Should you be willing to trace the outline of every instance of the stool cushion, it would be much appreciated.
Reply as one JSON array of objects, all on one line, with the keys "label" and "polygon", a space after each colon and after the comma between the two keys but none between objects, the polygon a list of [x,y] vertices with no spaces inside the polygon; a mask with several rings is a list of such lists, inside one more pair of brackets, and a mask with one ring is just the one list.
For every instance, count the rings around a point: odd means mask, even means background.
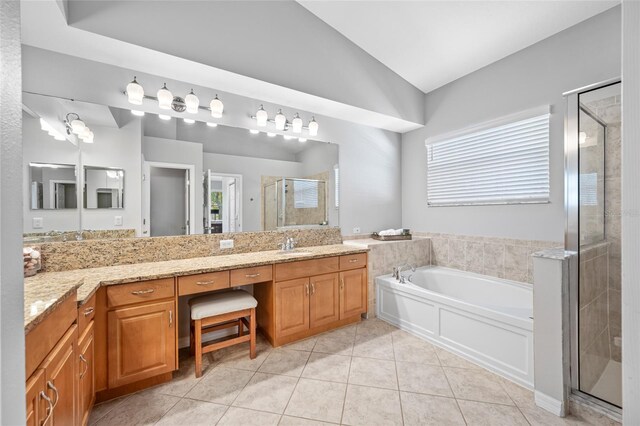
[{"label": "stool cushion", "polygon": [[234,290],[218,293],[216,293],[191,299],[189,303],[191,308],[191,319],[194,320],[202,319],[227,313],[239,311],[257,307],[257,300],[244,290]]}]

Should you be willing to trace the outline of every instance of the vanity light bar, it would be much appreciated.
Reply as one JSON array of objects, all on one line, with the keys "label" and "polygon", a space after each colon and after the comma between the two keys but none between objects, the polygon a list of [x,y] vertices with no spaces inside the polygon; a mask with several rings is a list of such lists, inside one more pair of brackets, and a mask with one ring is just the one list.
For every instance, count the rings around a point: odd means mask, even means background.
[{"label": "vanity light bar", "polygon": [[296,113],[292,122],[288,121],[280,109],[274,119],[270,119],[267,114],[262,105],[255,115],[248,115],[252,120],[256,120],[258,127],[264,127],[268,123],[273,124],[277,130],[284,131],[292,130],[295,133],[301,133],[303,129],[308,131],[310,136],[317,136],[319,126],[313,115],[307,126],[303,125],[298,113]]}]

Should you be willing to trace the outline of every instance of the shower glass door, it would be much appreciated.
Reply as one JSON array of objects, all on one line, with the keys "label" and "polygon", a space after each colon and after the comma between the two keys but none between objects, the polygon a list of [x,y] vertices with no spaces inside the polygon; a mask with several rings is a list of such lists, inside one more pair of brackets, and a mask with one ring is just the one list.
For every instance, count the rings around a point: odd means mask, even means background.
[{"label": "shower glass door", "polygon": [[621,236],[620,232],[621,194],[620,184],[621,158],[621,84],[618,82],[588,89],[568,96],[567,183],[567,205],[568,211],[567,248],[579,253],[579,271],[578,284],[571,292],[573,320],[572,356],[572,379],[575,390],[612,406],[622,407],[621,344]]}]

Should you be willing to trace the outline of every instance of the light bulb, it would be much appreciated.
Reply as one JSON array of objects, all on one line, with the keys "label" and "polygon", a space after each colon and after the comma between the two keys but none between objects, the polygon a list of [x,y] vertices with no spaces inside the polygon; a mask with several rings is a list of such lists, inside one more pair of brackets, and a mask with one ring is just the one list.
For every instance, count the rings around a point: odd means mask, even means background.
[{"label": "light bulb", "polygon": [[135,110],[131,110],[131,113],[136,116],[144,116],[145,114],[145,112],[143,111]]},{"label": "light bulb", "polygon": [[133,81],[128,84],[126,88],[127,95],[128,97],[128,101],[132,104],[137,105],[141,105],[144,97],[144,90],[142,86],[136,81],[135,75]]},{"label": "light bulb", "polygon": [[258,134],[259,132],[259,130],[254,129],[250,129],[250,133],[253,134]]},{"label": "light bulb", "polygon": [[585,143],[587,139],[587,135],[586,132],[579,132],[579,144],[583,144]]},{"label": "light bulb", "polygon": [[210,103],[211,115],[215,118],[221,118],[224,109],[224,105],[221,100],[220,101],[217,95],[216,96]]},{"label": "light bulb", "polygon": [[274,137],[278,134],[272,132],[268,132],[267,135],[269,137]]},{"label": "light bulb", "polygon": [[302,131],[302,127],[303,123],[301,118],[299,116],[297,112],[292,122],[292,129],[293,133],[301,133]]},{"label": "light bulb", "polygon": [[257,125],[260,127],[264,127],[267,125],[268,115],[268,114],[264,109],[262,104],[256,114]]},{"label": "light bulb", "polygon": [[307,139],[305,138],[299,138],[298,141],[302,143],[307,142]]},{"label": "light bulb", "polygon": [[165,120],[166,121],[171,119],[171,116],[163,114],[159,114],[158,116],[161,120]]},{"label": "light bulb", "polygon": [[319,126],[314,117],[312,117],[312,119],[309,123],[308,127],[310,136],[317,136]]},{"label": "light bulb", "polygon": [[218,125],[217,123],[209,122],[205,123],[208,125],[206,126],[213,127],[217,127]]},{"label": "light bulb", "polygon": [[173,100],[173,96],[171,92],[167,88],[165,83],[162,88],[158,90],[157,94],[158,106],[161,109],[171,109],[171,105]]},{"label": "light bulb", "polygon": [[277,110],[279,111],[275,117],[275,123],[276,129],[281,131],[284,130],[286,122],[286,117],[283,115],[281,110]]},{"label": "light bulb", "polygon": [[83,132],[86,127],[86,125],[83,121],[78,118],[79,119],[72,120],[70,124],[71,124],[72,132],[78,135]]},{"label": "light bulb", "polygon": [[195,120],[187,118],[184,118],[183,121],[187,124],[194,124],[195,122]]},{"label": "light bulb", "polygon": [[199,99],[194,93],[192,88],[191,91],[185,98],[186,110],[189,113],[194,114],[198,113],[199,103]]}]

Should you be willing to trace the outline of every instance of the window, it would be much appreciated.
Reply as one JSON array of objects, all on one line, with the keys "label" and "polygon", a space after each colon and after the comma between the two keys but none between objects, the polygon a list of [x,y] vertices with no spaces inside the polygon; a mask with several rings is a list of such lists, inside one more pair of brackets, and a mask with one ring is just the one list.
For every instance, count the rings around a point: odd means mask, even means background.
[{"label": "window", "polygon": [[597,189],[597,173],[593,173],[586,173],[580,174],[579,183],[579,194],[580,204],[583,206],[598,206]]},{"label": "window", "polygon": [[339,171],[339,167],[336,163],[336,165],[334,165],[334,179],[335,183],[334,186],[334,190],[335,208],[338,209],[339,207],[339,190],[340,186]]},{"label": "window", "polygon": [[294,202],[295,208],[301,209],[306,208],[318,208],[318,180],[293,180],[294,194]]},{"label": "window", "polygon": [[431,206],[477,205],[498,204],[541,203],[549,202],[549,110],[547,106],[544,110],[540,109],[517,114],[460,132],[440,137],[427,139],[427,203]]}]

